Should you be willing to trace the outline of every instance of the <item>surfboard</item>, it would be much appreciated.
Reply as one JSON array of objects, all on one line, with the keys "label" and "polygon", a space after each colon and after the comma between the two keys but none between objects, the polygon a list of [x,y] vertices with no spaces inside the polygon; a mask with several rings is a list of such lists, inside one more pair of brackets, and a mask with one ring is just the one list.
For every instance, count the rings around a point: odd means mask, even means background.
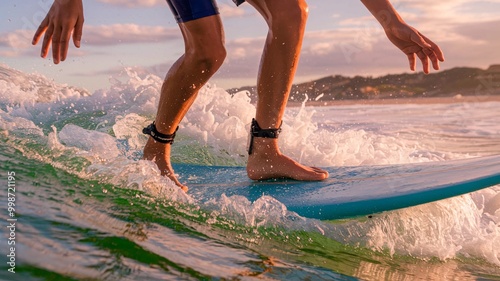
[{"label": "surfboard", "polygon": [[460,160],[394,165],[343,167],[334,167],[326,168],[330,174],[329,178],[323,181],[315,182],[303,182],[283,179],[279,180],[253,181],[247,178],[245,167],[198,166],[183,164],[175,165],[176,172],[180,175],[180,179],[189,186],[189,194],[194,198],[202,202],[217,198],[223,194],[227,196],[238,195],[246,197],[252,202],[265,195],[273,197],[285,205],[288,209],[304,217],[325,220],[331,220],[369,215],[386,211],[414,206],[464,194],[500,184],[500,155],[483,157]]}]

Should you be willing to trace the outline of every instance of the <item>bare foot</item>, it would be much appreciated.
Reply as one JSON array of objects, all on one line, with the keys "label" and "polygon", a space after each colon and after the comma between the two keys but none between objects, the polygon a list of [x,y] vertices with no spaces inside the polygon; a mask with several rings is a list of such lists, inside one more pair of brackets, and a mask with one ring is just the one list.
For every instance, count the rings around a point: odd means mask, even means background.
[{"label": "bare foot", "polygon": [[318,181],[326,179],[328,176],[328,172],[319,168],[305,166],[284,155],[279,151],[277,139],[255,137],[253,140],[253,149],[252,153],[249,157],[247,167],[247,173],[250,179],[255,180],[261,180],[279,178],[287,178],[304,181]]},{"label": "bare foot", "polygon": [[144,150],[143,159],[155,162],[159,169],[162,175],[169,178],[178,186],[184,191],[186,192],[188,191],[188,187],[180,183],[176,177],[173,169],[170,162],[170,158],[171,144],[164,144],[156,141],[150,137],[145,145]]}]

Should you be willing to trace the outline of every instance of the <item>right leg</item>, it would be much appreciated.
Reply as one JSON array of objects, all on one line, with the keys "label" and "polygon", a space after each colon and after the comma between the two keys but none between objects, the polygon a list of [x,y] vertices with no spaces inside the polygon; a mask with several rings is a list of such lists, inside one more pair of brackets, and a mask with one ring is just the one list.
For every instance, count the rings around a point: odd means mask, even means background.
[{"label": "right leg", "polygon": [[[306,22],[308,9],[305,0],[248,0],[246,1],[257,9],[267,22],[269,29],[261,62],[257,86],[258,98],[256,113],[256,119],[262,129],[275,129],[280,126],[292,84],[294,75],[297,68]],[[253,148],[248,158],[247,173],[250,178],[256,180],[275,178],[289,178],[306,181],[315,180],[325,180],[328,176],[328,172],[318,168],[303,165],[281,153],[276,138],[255,137],[252,142]]]},{"label": "right leg", "polygon": [[[183,118],[194,101],[199,90],[220,67],[225,57],[224,38],[223,30],[219,15],[214,15],[186,22],[179,23],[185,42],[185,54],[176,61],[167,74],[161,90],[161,94],[155,123],[158,131],[164,134],[170,134],[174,133],[178,125]],[[168,177],[184,190],[187,191],[187,187],[181,184],[176,178],[170,162],[171,144],[165,144],[155,141],[151,136],[144,149],[143,159],[155,162],[163,175]]]}]

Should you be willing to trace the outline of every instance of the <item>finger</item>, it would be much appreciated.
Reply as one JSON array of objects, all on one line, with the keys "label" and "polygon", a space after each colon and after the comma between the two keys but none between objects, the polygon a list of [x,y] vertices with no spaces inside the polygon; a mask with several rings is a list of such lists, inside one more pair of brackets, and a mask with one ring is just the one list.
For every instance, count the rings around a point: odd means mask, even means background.
[{"label": "finger", "polygon": [[424,35],[420,35],[431,45],[432,49],[432,51],[436,54],[439,61],[443,62],[445,60],[444,55],[442,51],[438,45],[436,44],[431,40],[425,36]]},{"label": "finger", "polygon": [[424,40],[424,38],[417,32],[412,32],[410,37],[411,41],[415,42],[417,44],[422,48],[432,48],[432,46]]},{"label": "finger", "polygon": [[413,71],[415,71],[416,67],[416,62],[415,53],[409,53],[411,54],[407,54],[408,59],[409,61],[410,69]]},{"label": "finger", "polygon": [[84,21],[83,16],[79,16],[77,21],[73,32],[73,37],[74,45],[78,48],[80,48],[82,35],[83,31],[83,25]]},{"label": "finger", "polygon": [[36,45],[38,42],[42,34],[47,30],[48,24],[48,15],[41,23],[35,33],[32,41],[32,45]]},{"label": "finger", "polygon": [[432,65],[435,70],[439,70],[439,61],[436,54],[430,49],[423,49],[424,54],[431,60]]},{"label": "finger", "polygon": [[50,43],[52,39],[53,33],[53,32],[54,27],[50,23],[46,31],[45,32],[44,40],[43,40],[41,52],[41,57],[45,58],[47,56],[49,47],[50,47]]},{"label": "finger", "polygon": [[52,50],[53,60],[54,64],[58,64],[60,62],[61,54],[61,40],[62,32],[61,27],[55,27],[54,34],[52,40]]},{"label": "finger", "polygon": [[428,57],[421,51],[417,52],[417,54],[420,60],[421,60],[424,73],[428,74],[430,72],[429,65]]},{"label": "finger", "polygon": [[71,31],[66,25],[62,31],[62,32],[60,40],[61,45],[60,48],[60,60],[63,61],[66,59],[68,51],[69,45],[69,40],[71,36]]}]

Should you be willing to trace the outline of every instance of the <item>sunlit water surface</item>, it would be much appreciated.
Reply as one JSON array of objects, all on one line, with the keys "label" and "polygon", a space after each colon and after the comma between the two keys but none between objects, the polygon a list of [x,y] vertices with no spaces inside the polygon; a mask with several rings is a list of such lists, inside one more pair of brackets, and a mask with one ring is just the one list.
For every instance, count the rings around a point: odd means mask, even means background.
[{"label": "sunlit water surface", "polygon": [[[4,280],[195,280],[203,279],[280,280],[500,280],[500,185],[470,194],[429,204],[376,215],[371,218],[325,222],[304,218],[288,211],[280,202],[264,197],[253,203],[241,197],[222,197],[208,205],[200,204],[162,177],[152,163],[140,160],[146,139],[140,129],[153,120],[162,79],[155,76],[140,76],[129,70],[114,79],[111,87],[91,94],[76,88],[57,84],[42,76],[22,73],[3,65],[0,69],[0,153],[2,186],[7,186],[7,171],[16,172],[16,274],[8,273],[6,263],[8,230],[2,226],[0,247],[3,258],[0,278]],[[498,101],[478,103],[371,105],[291,108],[287,111],[280,140],[284,153],[307,164],[326,167],[335,166],[393,164],[441,161],[500,154],[500,118]],[[181,125],[173,150],[175,163],[245,166],[247,132],[255,109],[244,92],[232,97],[212,84],[202,89],[197,100]],[[6,219],[7,199],[5,192],[0,201]]]}]

